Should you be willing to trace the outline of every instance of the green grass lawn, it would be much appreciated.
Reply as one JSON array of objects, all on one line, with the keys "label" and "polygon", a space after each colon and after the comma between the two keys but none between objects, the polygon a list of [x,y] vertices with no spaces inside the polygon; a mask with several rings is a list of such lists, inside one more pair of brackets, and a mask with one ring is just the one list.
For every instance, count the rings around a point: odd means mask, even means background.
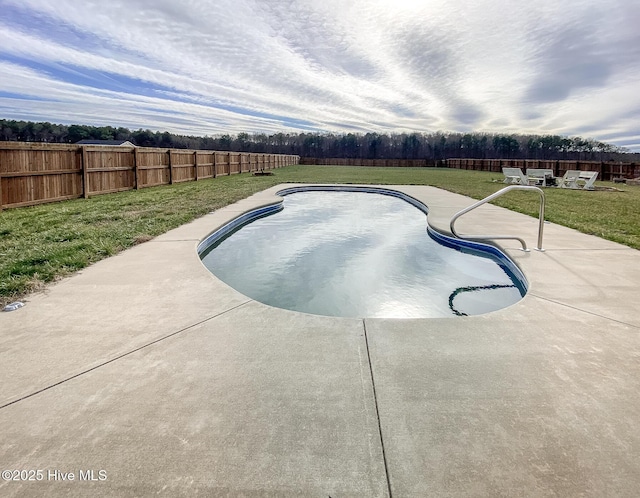
[{"label": "green grass lawn", "polygon": [[[291,166],[274,171],[274,176],[253,177],[247,174],[99,196],[31,207],[5,210],[0,215],[0,303],[5,304],[60,278],[136,244],[141,243],[193,219],[274,185],[287,182],[326,183],[401,184],[431,185],[479,199],[504,187],[501,174],[472,171],[432,168],[377,168],[322,166]],[[640,249],[640,187],[621,187],[619,192],[603,191],[576,191],[561,189],[544,189],[547,198],[546,219],[591,234]],[[497,200],[495,204],[534,216],[538,213],[538,195],[528,192],[514,192]]]}]

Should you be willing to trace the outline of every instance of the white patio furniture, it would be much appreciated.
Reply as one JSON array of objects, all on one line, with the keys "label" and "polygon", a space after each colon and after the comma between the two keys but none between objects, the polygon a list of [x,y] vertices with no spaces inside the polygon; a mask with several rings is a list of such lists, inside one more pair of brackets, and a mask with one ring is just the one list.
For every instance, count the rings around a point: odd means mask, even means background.
[{"label": "white patio furniture", "polygon": [[505,177],[504,183],[511,184],[524,185],[528,185],[528,179],[526,175],[522,171],[520,168],[515,168],[503,167],[502,170]]},{"label": "white patio furniture", "polygon": [[533,168],[528,168],[526,171],[526,175],[528,178],[529,185],[540,186],[556,186],[556,181],[554,175],[553,169]]},{"label": "white patio furniture", "polygon": [[595,181],[599,172],[595,171],[567,170],[560,182],[560,187],[565,188],[576,189],[593,190]]}]

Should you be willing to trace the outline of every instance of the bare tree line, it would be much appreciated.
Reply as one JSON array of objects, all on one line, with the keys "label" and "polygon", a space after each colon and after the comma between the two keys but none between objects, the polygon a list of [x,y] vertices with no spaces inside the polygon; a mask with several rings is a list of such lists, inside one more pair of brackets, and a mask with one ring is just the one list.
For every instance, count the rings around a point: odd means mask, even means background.
[{"label": "bare tree line", "polygon": [[568,160],[629,161],[640,161],[640,154],[631,154],[627,149],[588,138],[551,135],[439,132],[427,133],[321,133],[317,132],[258,134],[240,133],[236,135],[224,134],[203,137],[179,135],[140,129],[133,131],[122,127],[54,124],[47,122],[0,120],[0,140],[32,141],[64,143],[74,143],[83,139],[114,140],[128,140],[139,146],[152,147],[293,154],[304,157],[323,158],[398,159],[425,159],[437,161],[449,158]]}]

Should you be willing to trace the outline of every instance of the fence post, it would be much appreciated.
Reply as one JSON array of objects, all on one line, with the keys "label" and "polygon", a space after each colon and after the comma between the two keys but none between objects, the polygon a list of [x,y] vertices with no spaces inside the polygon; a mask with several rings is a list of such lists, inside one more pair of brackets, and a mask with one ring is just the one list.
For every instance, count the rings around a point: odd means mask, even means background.
[{"label": "fence post", "polygon": [[194,159],[195,177],[195,181],[197,181],[199,180],[198,161],[198,154],[197,150],[195,151],[194,152]]},{"label": "fence post", "polygon": [[213,155],[213,178],[216,178],[217,176],[217,166],[216,162],[217,154],[214,150]]},{"label": "fence post", "polygon": [[231,152],[227,152],[227,175],[230,176],[231,174]]},{"label": "fence post", "polygon": [[172,150],[170,149],[168,149],[168,154],[169,174],[169,184],[173,184],[173,174],[172,155]]},{"label": "fence post", "polygon": [[83,198],[87,199],[89,196],[89,192],[87,164],[87,159],[86,146],[81,146],[81,160],[82,182]]},{"label": "fence post", "polygon": [[2,173],[0,170],[0,212],[3,210],[2,205]]},{"label": "fence post", "polygon": [[134,176],[135,190],[139,190],[140,186],[139,185],[139,178],[138,151],[137,147],[135,147],[133,153],[134,151]]}]

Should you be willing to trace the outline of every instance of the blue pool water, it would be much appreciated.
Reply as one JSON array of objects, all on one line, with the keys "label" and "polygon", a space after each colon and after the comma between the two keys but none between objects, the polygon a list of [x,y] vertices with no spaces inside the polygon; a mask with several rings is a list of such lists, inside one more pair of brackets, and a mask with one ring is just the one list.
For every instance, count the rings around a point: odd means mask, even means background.
[{"label": "blue pool water", "polygon": [[264,209],[275,213],[256,212],[253,216],[263,216],[238,227],[229,226],[210,237],[200,247],[202,262],[215,276],[248,297],[269,305],[296,311],[329,316],[402,318],[409,317],[448,317],[480,314],[506,307],[520,300],[526,291],[524,278],[507,258],[466,248],[461,250],[437,242],[428,233],[425,212],[403,199],[371,192],[306,191],[286,194],[281,211],[279,206]]}]

